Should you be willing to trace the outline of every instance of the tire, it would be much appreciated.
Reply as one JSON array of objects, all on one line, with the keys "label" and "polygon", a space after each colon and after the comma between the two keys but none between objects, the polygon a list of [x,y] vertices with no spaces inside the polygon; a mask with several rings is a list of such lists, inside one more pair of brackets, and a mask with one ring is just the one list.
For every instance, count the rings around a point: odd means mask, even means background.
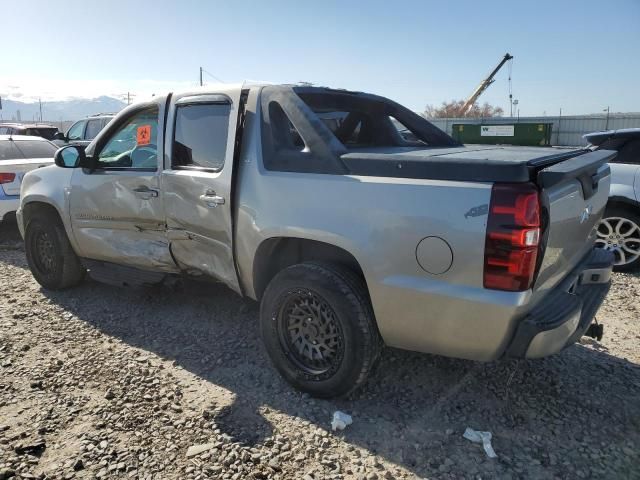
[{"label": "tire", "polygon": [[616,263],[614,266],[614,271],[625,272],[636,270],[640,267],[640,213],[630,208],[615,206],[607,207],[602,219],[598,225],[596,246],[612,251],[615,255],[616,259]]},{"label": "tire", "polygon": [[85,276],[85,270],[70,244],[62,223],[58,218],[47,216],[38,215],[30,219],[25,229],[25,246],[27,261],[33,276],[40,285],[49,290],[62,290],[79,284]]},{"label": "tire", "polygon": [[267,351],[276,369],[292,386],[315,397],[325,398],[345,396],[363,385],[380,355],[382,343],[376,324],[368,294],[363,281],[348,269],[328,263],[308,262],[291,266],[278,273],[269,284],[261,300],[260,319],[262,337]]}]

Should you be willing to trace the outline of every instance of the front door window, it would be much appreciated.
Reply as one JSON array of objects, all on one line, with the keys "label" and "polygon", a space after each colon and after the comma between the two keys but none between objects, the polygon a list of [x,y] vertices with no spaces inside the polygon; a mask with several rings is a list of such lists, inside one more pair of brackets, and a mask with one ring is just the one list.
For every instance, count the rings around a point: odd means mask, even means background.
[{"label": "front door window", "polygon": [[67,134],[67,138],[71,141],[76,140],[82,140],[84,131],[85,121],[80,121],[71,126]]},{"label": "front door window", "polygon": [[117,129],[98,154],[97,163],[97,168],[139,169],[157,169],[157,144],[158,122],[158,107],[151,107],[136,113]]},{"label": "front door window", "polygon": [[85,134],[85,140],[93,140],[102,129],[102,119],[92,119],[87,122],[87,126]]}]

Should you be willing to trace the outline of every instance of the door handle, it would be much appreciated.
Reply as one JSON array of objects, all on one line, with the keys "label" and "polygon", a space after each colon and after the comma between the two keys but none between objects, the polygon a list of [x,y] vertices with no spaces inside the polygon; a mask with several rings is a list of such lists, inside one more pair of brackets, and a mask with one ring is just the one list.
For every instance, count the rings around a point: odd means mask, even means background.
[{"label": "door handle", "polygon": [[198,197],[205,203],[207,207],[211,208],[215,208],[219,205],[225,205],[225,198],[218,195],[213,191],[208,191]]},{"label": "door handle", "polygon": [[147,200],[158,197],[159,191],[155,189],[150,188],[144,184],[133,189],[134,194],[139,198]]}]

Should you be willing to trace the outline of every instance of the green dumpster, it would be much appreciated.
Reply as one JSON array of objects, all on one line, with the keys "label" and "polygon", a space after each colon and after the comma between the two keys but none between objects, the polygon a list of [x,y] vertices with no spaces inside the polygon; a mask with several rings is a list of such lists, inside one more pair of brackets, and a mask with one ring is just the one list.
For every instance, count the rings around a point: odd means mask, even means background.
[{"label": "green dumpster", "polygon": [[511,124],[453,124],[452,129],[452,135],[454,139],[466,144],[499,144],[537,146],[549,146],[551,141],[552,123],[513,123]]}]

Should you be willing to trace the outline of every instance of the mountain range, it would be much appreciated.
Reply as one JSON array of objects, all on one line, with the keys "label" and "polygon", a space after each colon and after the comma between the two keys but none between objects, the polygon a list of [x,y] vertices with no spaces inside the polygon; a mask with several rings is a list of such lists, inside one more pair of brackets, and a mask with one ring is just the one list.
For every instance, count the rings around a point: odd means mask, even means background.
[{"label": "mountain range", "polygon": [[[101,96],[93,99],[77,98],[67,100],[42,102],[42,121],[47,122],[73,121],[91,115],[101,113],[114,113],[120,111],[127,104],[119,99],[107,96]],[[39,103],[28,103],[2,98],[2,108],[0,112],[2,121],[18,121],[29,122],[40,120],[40,107]]]}]

